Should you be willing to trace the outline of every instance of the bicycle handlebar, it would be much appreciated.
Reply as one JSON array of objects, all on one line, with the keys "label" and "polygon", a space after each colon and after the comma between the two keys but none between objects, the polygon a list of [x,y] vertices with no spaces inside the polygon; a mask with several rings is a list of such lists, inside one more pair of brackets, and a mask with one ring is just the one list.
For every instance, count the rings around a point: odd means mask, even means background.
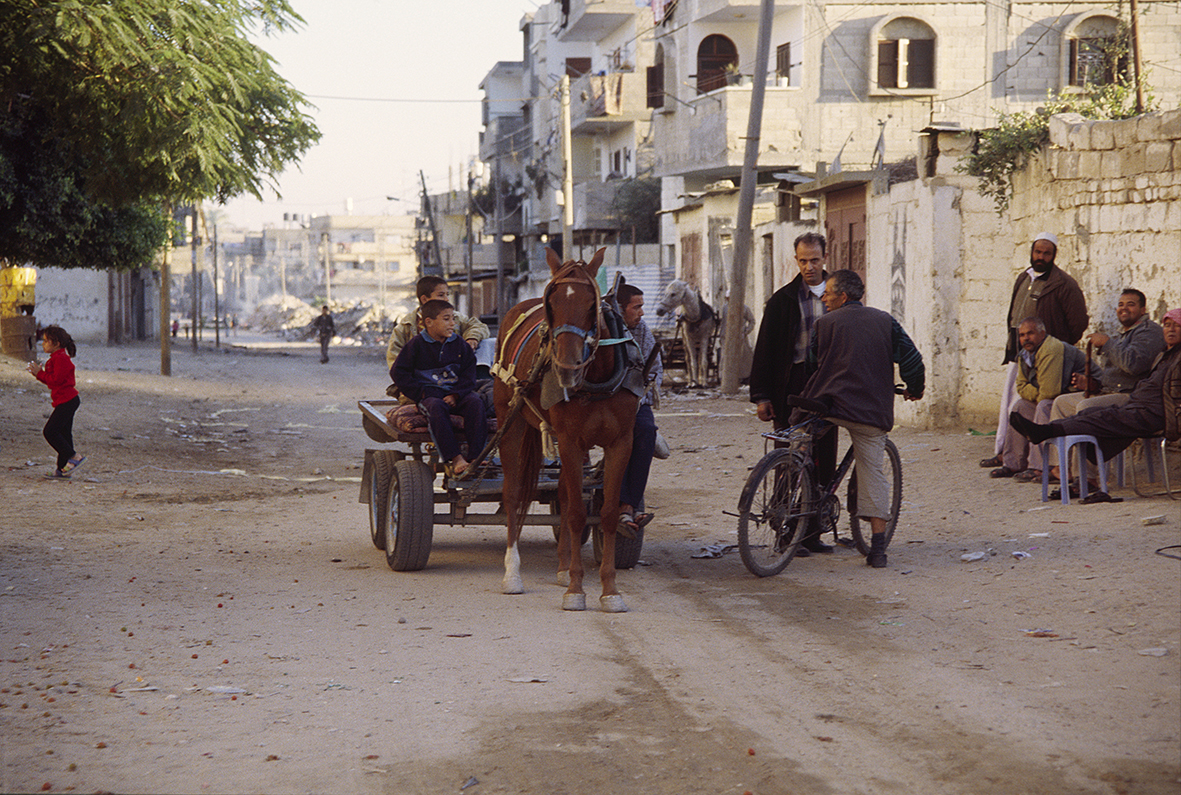
[{"label": "bicycle handlebar", "polygon": [[[787,396],[786,402],[790,406],[814,413],[820,415],[826,415],[831,411],[831,407],[828,402],[816,400],[796,395]],[[895,395],[905,395],[907,390],[905,384],[896,384],[893,389]]]}]

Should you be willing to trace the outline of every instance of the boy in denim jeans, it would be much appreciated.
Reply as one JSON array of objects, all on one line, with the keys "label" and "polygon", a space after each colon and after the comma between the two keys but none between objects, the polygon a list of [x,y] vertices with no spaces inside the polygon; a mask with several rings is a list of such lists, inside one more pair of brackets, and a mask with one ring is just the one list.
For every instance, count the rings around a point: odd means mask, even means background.
[{"label": "boy in denim jeans", "polygon": [[483,450],[487,436],[487,422],[483,400],[475,391],[476,359],[471,347],[455,333],[456,323],[454,307],[446,300],[430,300],[421,307],[424,328],[403,347],[391,368],[390,374],[401,393],[414,401],[428,420],[431,434],[442,460],[449,464],[454,475],[462,474],[470,464],[462,454],[451,423],[450,415],[457,414],[463,417],[470,455],[474,457]]}]

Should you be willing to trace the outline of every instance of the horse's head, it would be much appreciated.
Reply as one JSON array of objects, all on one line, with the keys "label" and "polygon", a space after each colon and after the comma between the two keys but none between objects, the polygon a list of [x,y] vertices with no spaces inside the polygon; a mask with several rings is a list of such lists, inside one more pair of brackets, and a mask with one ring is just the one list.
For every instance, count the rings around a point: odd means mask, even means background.
[{"label": "horse's head", "polygon": [[547,261],[553,275],[544,292],[545,312],[550,331],[550,357],[560,385],[566,389],[576,389],[581,385],[586,368],[594,358],[601,337],[600,324],[601,295],[595,277],[605,255],[605,247],[597,251],[590,262],[570,261],[563,263],[553,249],[547,249]]},{"label": "horse's head", "polygon": [[681,280],[674,280],[668,284],[660,301],[655,310],[657,316],[662,316],[673,311],[678,307],[684,304],[688,287],[687,283]]}]

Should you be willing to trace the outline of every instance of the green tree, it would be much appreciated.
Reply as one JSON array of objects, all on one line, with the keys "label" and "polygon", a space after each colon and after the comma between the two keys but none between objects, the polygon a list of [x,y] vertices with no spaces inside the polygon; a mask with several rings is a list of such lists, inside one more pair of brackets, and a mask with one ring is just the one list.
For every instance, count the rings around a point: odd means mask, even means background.
[{"label": "green tree", "polygon": [[304,110],[304,97],[274,71],[271,57],[247,38],[256,29],[285,29],[301,21],[285,0],[0,0],[0,102],[33,135],[57,141],[80,168],[80,186],[89,197],[119,205],[155,198],[184,202],[212,198],[223,200],[245,192],[261,198],[263,189],[320,137]]},{"label": "green tree", "polygon": [[651,178],[638,178],[624,181],[619,184],[613,200],[612,210],[619,222],[621,233],[634,234],[634,243],[652,243],[659,242],[659,222],[657,212],[660,208],[661,201],[660,190],[660,180]]},{"label": "green tree", "polygon": [[1013,194],[1012,174],[1024,169],[1031,156],[1049,142],[1049,118],[1055,114],[1076,113],[1088,119],[1124,119],[1138,115],[1135,106],[1135,89],[1126,81],[1091,87],[1085,94],[1051,97],[1044,106],[1033,112],[1022,111],[1001,115],[996,127],[978,131],[974,149],[955,170],[978,178],[978,189],[981,194],[994,200],[998,215],[1006,212]]}]

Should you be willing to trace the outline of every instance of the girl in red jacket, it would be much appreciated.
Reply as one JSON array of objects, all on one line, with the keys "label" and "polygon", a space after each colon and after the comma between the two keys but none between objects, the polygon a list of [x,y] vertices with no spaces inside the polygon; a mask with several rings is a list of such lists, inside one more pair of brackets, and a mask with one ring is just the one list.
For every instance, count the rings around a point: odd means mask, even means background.
[{"label": "girl in red jacket", "polygon": [[29,362],[28,371],[50,388],[53,410],[44,428],[43,434],[49,443],[57,452],[56,470],[48,478],[69,478],[71,472],[85,461],[85,457],[77,454],[73,446],[72,429],[74,416],[80,404],[79,394],[75,387],[75,370],[72,358],[76,353],[76,346],[69,334],[59,326],[51,325],[42,330],[42,349],[50,356],[44,365],[37,362]]}]

